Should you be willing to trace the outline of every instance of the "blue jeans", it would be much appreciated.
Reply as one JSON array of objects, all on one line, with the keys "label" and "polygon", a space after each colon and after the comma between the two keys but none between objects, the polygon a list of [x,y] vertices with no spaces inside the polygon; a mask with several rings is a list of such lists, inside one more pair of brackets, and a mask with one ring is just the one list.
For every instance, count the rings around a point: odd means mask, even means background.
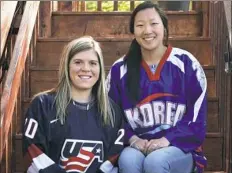
[{"label": "blue jeans", "polygon": [[130,147],[126,147],[122,152],[119,158],[119,172],[122,173],[191,173],[193,169],[193,161],[192,154],[190,153],[185,153],[181,150],[180,149],[173,146],[169,146],[169,147],[162,148],[154,151],[150,153],[150,154],[146,156],[140,151],[136,149]]}]

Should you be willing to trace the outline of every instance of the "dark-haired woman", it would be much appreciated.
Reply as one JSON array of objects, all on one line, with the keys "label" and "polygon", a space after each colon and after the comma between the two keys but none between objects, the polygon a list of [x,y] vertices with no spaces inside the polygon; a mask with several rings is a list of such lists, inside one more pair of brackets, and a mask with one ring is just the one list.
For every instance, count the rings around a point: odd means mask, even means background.
[{"label": "dark-haired woman", "polygon": [[168,20],[165,14],[156,4],[146,1],[136,7],[132,14],[130,22],[130,30],[134,37],[128,52],[125,56],[114,63],[108,76],[107,83],[109,95],[114,101],[120,105],[127,120],[126,135],[128,147],[124,149],[119,158],[119,172],[124,173],[189,173],[193,171],[202,172],[206,163],[206,158],[203,156],[201,147],[205,138],[207,109],[206,104],[206,95],[207,81],[203,70],[200,64],[192,54],[185,50],[173,47],[167,44],[168,38]]}]

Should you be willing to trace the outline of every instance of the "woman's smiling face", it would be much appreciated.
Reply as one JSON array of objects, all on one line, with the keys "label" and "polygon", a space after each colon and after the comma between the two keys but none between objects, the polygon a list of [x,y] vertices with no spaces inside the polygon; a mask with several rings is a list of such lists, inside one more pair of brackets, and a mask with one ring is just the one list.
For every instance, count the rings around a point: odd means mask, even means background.
[{"label": "woman's smiling face", "polygon": [[93,87],[96,82],[98,81],[100,73],[100,66],[98,58],[96,52],[92,49],[84,51],[78,53],[74,55],[70,61],[69,66],[69,74],[72,86],[73,87],[77,90],[81,91],[86,90],[92,90]]},{"label": "woman's smiling face", "polygon": [[144,51],[151,51],[162,46],[163,46],[164,34],[164,26],[162,22],[161,18],[157,11],[153,8],[148,8],[138,12],[135,17],[134,24],[134,34],[135,38],[143,50]]}]

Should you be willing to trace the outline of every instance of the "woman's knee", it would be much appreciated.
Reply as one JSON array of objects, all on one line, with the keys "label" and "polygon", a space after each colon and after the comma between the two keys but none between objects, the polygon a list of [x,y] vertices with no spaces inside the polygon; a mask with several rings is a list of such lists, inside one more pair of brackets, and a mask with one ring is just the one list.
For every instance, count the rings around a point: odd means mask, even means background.
[{"label": "woman's knee", "polygon": [[140,151],[130,147],[128,147],[124,149],[119,157],[119,161],[118,161],[120,173],[127,173],[131,172],[136,173],[140,173],[142,172],[143,162],[145,157],[141,151],[140,153]]},{"label": "woman's knee", "polygon": [[131,164],[134,162],[143,162],[143,161],[145,157],[143,153],[136,149],[130,147],[126,147],[128,148],[125,148],[122,152],[119,157],[119,163],[121,162],[125,163],[129,162]]},{"label": "woman's knee", "polygon": [[144,169],[144,173],[166,173],[170,172],[170,166],[168,160],[167,161],[166,157],[162,157],[162,156],[151,153],[152,154],[150,154],[144,159],[144,163],[143,167]]},{"label": "woman's knee", "polygon": [[168,173],[172,172],[177,173],[183,172],[183,167],[186,172],[191,172],[192,166],[193,166],[193,162],[191,153],[185,153],[179,149],[175,147],[166,147],[168,148],[164,148],[154,151],[147,156],[144,161],[144,173]]}]

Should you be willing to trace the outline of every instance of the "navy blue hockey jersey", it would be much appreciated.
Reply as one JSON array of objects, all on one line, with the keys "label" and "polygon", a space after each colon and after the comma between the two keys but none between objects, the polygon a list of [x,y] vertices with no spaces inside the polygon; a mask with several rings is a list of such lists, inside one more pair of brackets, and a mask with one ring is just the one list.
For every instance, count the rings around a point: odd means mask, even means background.
[{"label": "navy blue hockey jersey", "polygon": [[123,124],[122,114],[117,105],[111,100],[116,115],[115,120],[115,127],[107,126],[103,126],[99,113],[96,100],[94,100],[87,104],[82,104],[72,100],[67,109],[67,116],[64,125],[62,125],[56,116],[56,110],[54,104],[54,94],[43,94],[36,97],[32,102],[27,112],[25,122],[23,140],[23,151],[25,158],[25,162],[29,160],[27,173],[63,173],[67,172],[72,173],[76,172],[87,173],[104,172],[108,173],[112,172],[116,169],[115,166],[118,156],[123,148],[124,129],[122,128]]},{"label": "navy blue hockey jersey", "polygon": [[181,149],[185,152],[191,152],[196,162],[198,172],[202,172],[202,171],[206,164],[206,159],[202,152],[201,146],[205,138],[207,110],[206,104],[207,100],[206,95],[207,83],[205,74],[200,64],[192,54],[184,50],[168,46],[167,50],[157,66],[155,73],[152,73],[148,64],[143,59],[140,68],[140,97],[138,103],[134,104],[129,99],[126,88],[127,68],[125,61],[126,57],[124,57],[115,62],[111,69],[107,78],[107,87],[109,91],[109,96],[124,110],[124,114],[127,120],[125,139],[128,139],[134,135],[144,139],[154,139],[163,137],[166,137],[172,145]]}]

